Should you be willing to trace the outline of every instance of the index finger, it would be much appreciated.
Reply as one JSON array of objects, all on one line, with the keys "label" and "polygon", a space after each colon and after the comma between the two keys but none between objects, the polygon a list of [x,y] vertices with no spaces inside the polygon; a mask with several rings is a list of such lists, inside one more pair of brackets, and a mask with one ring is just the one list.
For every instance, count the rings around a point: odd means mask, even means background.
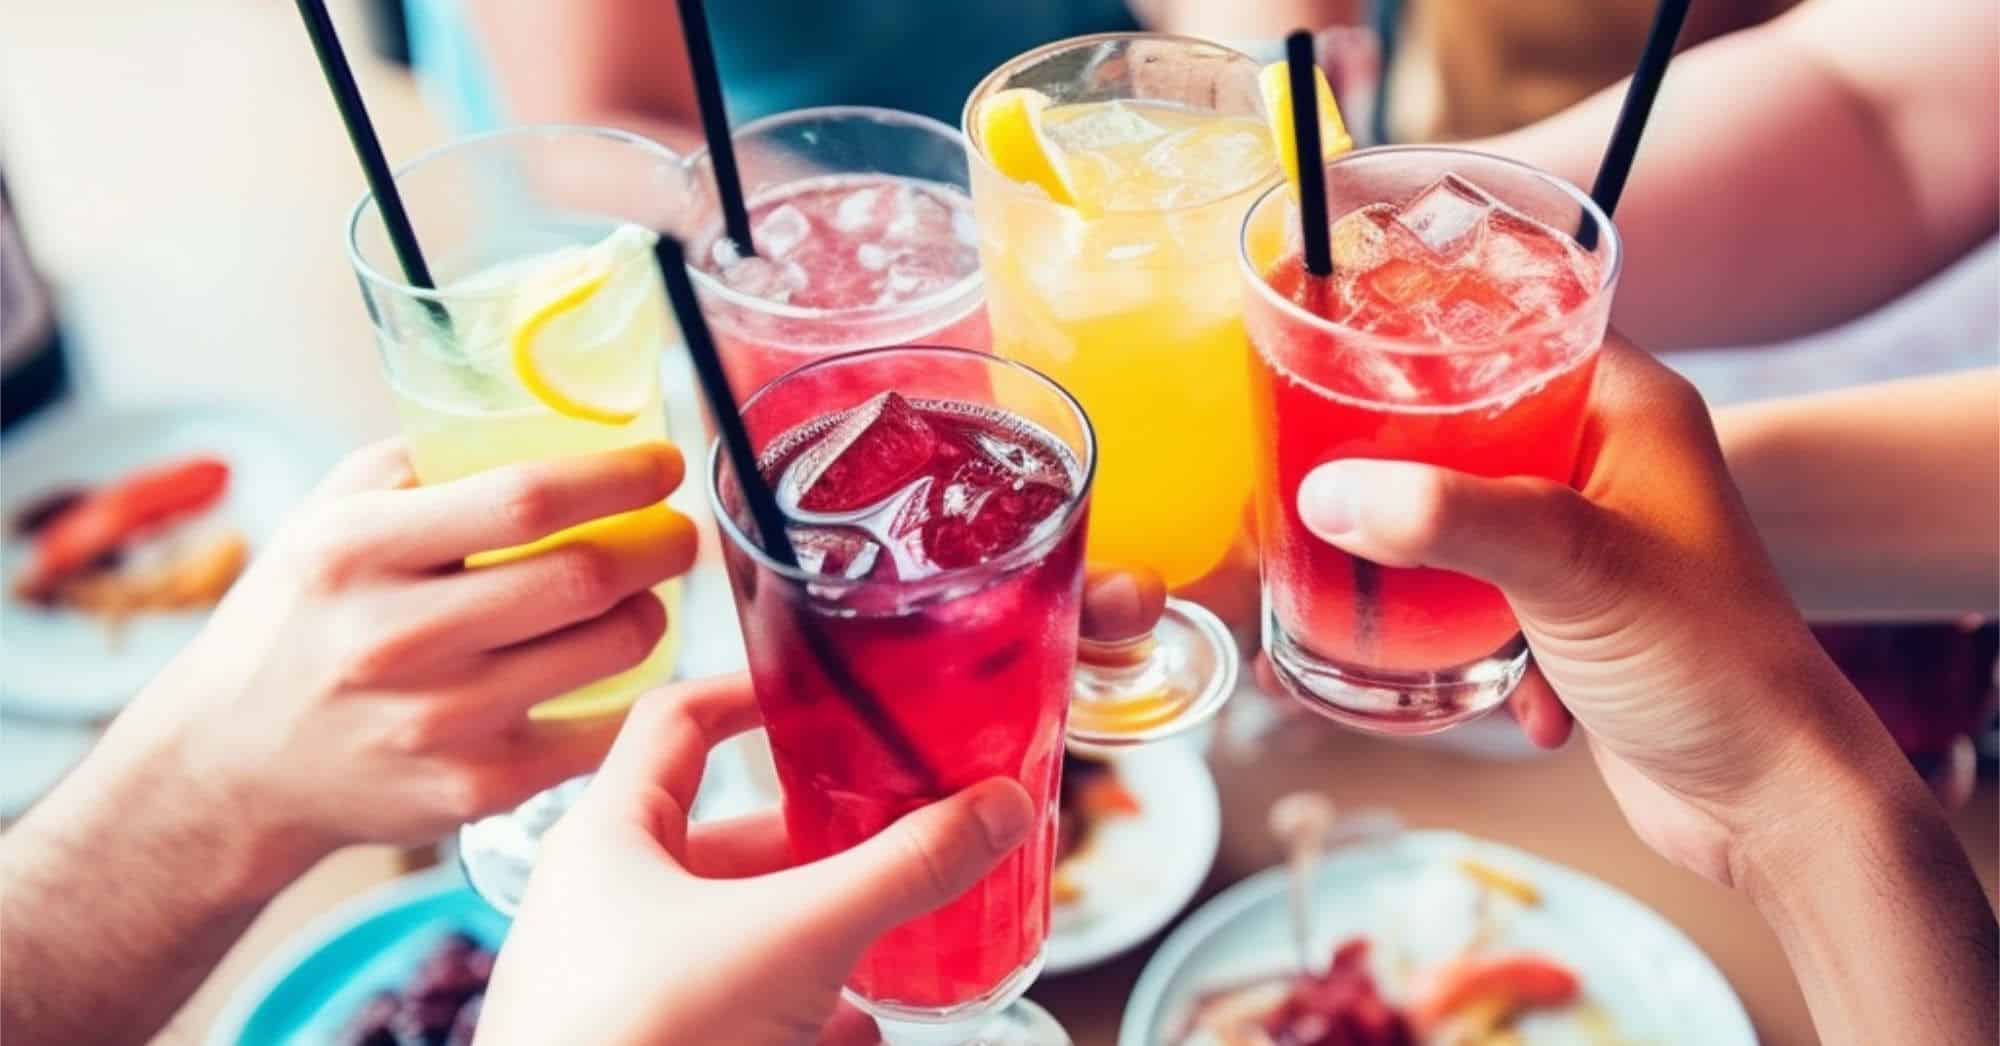
[{"label": "index finger", "polygon": [[652,442],[591,454],[527,462],[496,468],[442,484],[392,492],[350,519],[348,540],[371,550],[377,563],[416,569],[445,566],[482,552],[526,544],[578,524],[655,504],[665,499],[681,482],[685,466],[680,452],[669,443]]},{"label": "index finger", "polygon": [[686,833],[686,816],[693,803],[711,748],[762,723],[747,673],[734,674],[678,683],[646,695],[634,706],[591,786],[593,792],[643,818],[648,828],[677,855]]}]

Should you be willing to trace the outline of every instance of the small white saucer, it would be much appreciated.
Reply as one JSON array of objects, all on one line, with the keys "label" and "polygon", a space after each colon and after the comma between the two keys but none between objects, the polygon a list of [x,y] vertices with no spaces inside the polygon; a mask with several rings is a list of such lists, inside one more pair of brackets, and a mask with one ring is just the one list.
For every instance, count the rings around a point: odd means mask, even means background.
[{"label": "small white saucer", "polygon": [[[230,525],[245,533],[255,557],[286,515],[338,456],[332,443],[264,413],[216,403],[131,408],[73,403],[10,434],[0,449],[0,515],[8,520],[26,504],[59,488],[108,482],[141,467],[201,453],[216,454],[230,465],[228,494],[198,525]],[[40,608],[0,594],[0,709],[51,721],[93,721],[114,714],[194,636],[208,616],[203,612],[145,614],[126,622],[114,642],[101,623],[79,613]],[[0,577],[11,581],[30,553],[28,543],[0,534]]]},{"label": "small white saucer", "polygon": [[1054,908],[1044,972],[1054,975],[1086,968],[1134,948],[1168,924],[1191,900],[1205,880],[1216,857],[1220,836],[1220,806],[1214,779],[1198,750],[1183,738],[1155,743],[1111,756],[1119,777],[1141,806],[1136,816],[1107,818],[1096,827],[1086,848],[1065,866],[1066,875],[1081,888],[1077,900]]}]

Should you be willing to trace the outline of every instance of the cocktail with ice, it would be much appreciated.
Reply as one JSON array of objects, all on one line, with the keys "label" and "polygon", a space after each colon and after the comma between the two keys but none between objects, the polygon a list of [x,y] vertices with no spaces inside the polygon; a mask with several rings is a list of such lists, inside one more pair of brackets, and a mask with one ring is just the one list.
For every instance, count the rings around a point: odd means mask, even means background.
[{"label": "cocktail with ice", "polygon": [[[1267,652],[1288,688],[1334,718],[1384,732],[1429,733],[1484,712],[1504,699],[1525,669],[1526,653],[1512,611],[1497,588],[1463,575],[1431,568],[1386,568],[1348,555],[1310,534],[1299,516],[1296,493],[1307,472],[1333,459],[1370,458],[1418,461],[1483,476],[1529,476],[1569,483],[1576,468],[1587,402],[1618,269],[1619,241],[1607,218],[1574,186],[1513,162],[1460,150],[1411,148],[1353,153],[1326,166],[1334,273],[1316,278],[1301,266],[1297,211],[1288,192],[1268,193],[1253,210],[1243,232],[1248,327],[1256,355],[1252,378],[1259,442],[1259,507]],[[1588,250],[1571,233],[1587,223],[1597,232]]]},{"label": "cocktail with ice", "polygon": [[1235,236],[1253,197],[1278,177],[1278,163],[1262,114],[1254,61],[1207,41],[1142,33],[1092,36],[1054,43],[1016,58],[989,74],[967,102],[965,122],[974,156],[972,181],[996,352],[1049,373],[1083,402],[1102,441],[1103,465],[1095,492],[1089,554],[1094,565],[1151,570],[1176,594],[1157,634],[1102,652],[1088,644],[1072,721],[1072,736],[1103,745],[1150,740],[1203,722],[1233,690],[1237,650],[1229,629],[1203,601],[1250,624],[1254,616],[1255,554],[1248,527],[1254,468],[1242,304],[1234,273]]},{"label": "cocktail with ice", "polygon": [[[818,859],[860,843],[905,814],[992,776],[1011,776],[1031,795],[1040,818],[1028,841],[965,894],[933,913],[890,931],[865,953],[848,986],[860,1003],[886,1021],[953,1022],[988,1013],[1016,998],[1038,970],[1049,919],[1057,789],[1077,635],[1086,512],[1094,454],[1090,427],[1067,393],[1032,371],[977,352],[916,346],[855,353],[814,363],[765,387],[742,411],[760,467],[787,519],[799,566],[786,566],[760,549],[720,454],[711,482],[754,681],[784,792],[787,825],[799,860]],[[965,388],[1006,389],[1004,408],[993,393],[966,398]]]},{"label": "cocktail with ice", "polygon": [[[983,350],[989,345],[962,138],[948,126],[914,114],[862,107],[829,107],[782,113],[747,124],[733,133],[751,225],[754,255],[728,239],[713,213],[694,238],[690,258],[705,309],[737,399],[803,363],[844,351],[920,342]],[[694,160],[698,174],[709,178],[705,152]]]}]

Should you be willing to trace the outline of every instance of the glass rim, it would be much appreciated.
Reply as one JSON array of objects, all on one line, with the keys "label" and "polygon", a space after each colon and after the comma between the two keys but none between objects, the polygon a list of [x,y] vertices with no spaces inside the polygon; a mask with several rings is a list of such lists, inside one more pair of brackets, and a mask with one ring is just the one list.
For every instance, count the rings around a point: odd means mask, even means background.
[{"label": "glass rim", "polygon": [[[870,323],[919,315],[965,297],[984,287],[984,273],[979,266],[944,288],[907,301],[883,305],[819,308],[775,302],[736,290],[704,269],[696,259],[696,252],[705,250],[711,239],[691,237],[688,270],[699,289],[733,307],[785,319],[824,322]],[[731,130],[731,141],[807,118],[865,118],[879,123],[900,124],[936,133],[964,148],[966,140],[958,129],[927,115],[892,108],[861,105],[829,105],[786,110],[758,118]],[[692,182],[692,173],[710,154],[705,144],[683,161]]]},{"label": "glass rim", "polygon": [[[690,179],[686,158],[653,139],[622,129],[590,124],[551,122],[518,125],[459,136],[433,146],[392,169],[391,180],[398,183],[421,168],[448,155],[475,148],[517,141],[558,139],[568,137],[595,138],[633,146],[643,153],[653,153],[667,167],[675,170],[686,189]],[[514,292],[503,285],[476,289],[422,288],[380,270],[365,257],[358,242],[364,213],[377,203],[372,189],[367,189],[350,209],[345,236],[347,256],[357,275],[368,284],[410,299],[441,303],[491,301],[510,296]],[[647,230],[659,236],[664,230]]]},{"label": "glass rim", "polygon": [[[1379,334],[1316,315],[1278,293],[1253,265],[1248,250],[1252,223],[1277,194],[1289,190],[1289,183],[1281,183],[1263,192],[1245,214],[1238,238],[1237,265],[1263,302],[1295,323],[1380,353],[1407,356],[1468,356],[1508,350],[1522,342],[1547,336],[1568,325],[1584,306],[1483,342],[1466,345],[1445,345]],[[1591,302],[1611,293],[1617,283],[1623,259],[1622,235],[1590,195],[1566,179],[1512,158],[1462,147],[1423,145],[1394,145],[1348,151],[1323,164],[1329,176],[1339,165],[1397,156],[1427,155],[1468,157],[1514,169],[1567,195],[1598,224],[1603,263],[1598,284],[1591,296]]]},{"label": "glass rim", "polygon": [[[1114,31],[1071,37],[1043,44],[1006,61],[987,74],[973,88],[961,113],[961,129],[970,161],[1002,183],[1010,195],[1075,212],[1076,208],[1058,203],[1037,187],[1022,183],[1001,173],[986,156],[975,132],[977,106],[991,94],[1004,77],[1061,52],[1116,41],[1156,41],[1185,45],[1219,52],[1240,63],[1247,63],[1253,74],[1262,67],[1255,58],[1235,48],[1213,40],[1188,35],[1145,31]],[[1168,207],[1131,210],[1109,210],[1083,218],[1085,222],[1181,214],[1223,204],[1258,192],[1282,173],[1275,153],[1265,175],[1229,192],[1200,201]]]},{"label": "glass rim", "polygon": [[759,542],[744,533],[731,512],[722,504],[721,475],[727,457],[719,436],[709,441],[707,499],[719,533],[752,558],[759,567],[799,584],[828,584],[840,586],[843,592],[859,590],[922,589],[947,586],[951,581],[987,575],[998,576],[1023,568],[1043,556],[1078,524],[1095,476],[1098,452],[1095,428],[1079,401],[1064,386],[1033,367],[986,352],[943,345],[915,344],[862,349],[823,357],[791,370],[762,385],[742,403],[738,414],[747,413],[759,399],[779,386],[809,372],[858,359],[897,354],[942,354],[960,357],[1022,373],[1056,394],[1080,423],[1082,449],[1076,493],[1064,506],[1062,523],[1038,540],[1022,544],[991,560],[969,566],[941,569],[938,573],[914,580],[849,579],[783,564],[767,553]]}]

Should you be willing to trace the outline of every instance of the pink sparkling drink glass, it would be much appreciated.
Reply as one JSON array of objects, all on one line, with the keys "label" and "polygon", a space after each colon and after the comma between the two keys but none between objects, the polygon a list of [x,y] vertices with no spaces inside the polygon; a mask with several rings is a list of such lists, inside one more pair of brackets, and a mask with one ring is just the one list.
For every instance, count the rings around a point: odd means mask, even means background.
[{"label": "pink sparkling drink glass", "polygon": [[990,344],[969,194],[969,177],[962,135],[943,123],[916,114],[868,107],[822,107],[782,113],[751,122],[733,132],[756,253],[747,257],[722,233],[706,151],[690,161],[710,197],[691,241],[690,266],[734,392],[740,400],[777,377],[807,362],[846,351],[918,343],[988,351]]}]

